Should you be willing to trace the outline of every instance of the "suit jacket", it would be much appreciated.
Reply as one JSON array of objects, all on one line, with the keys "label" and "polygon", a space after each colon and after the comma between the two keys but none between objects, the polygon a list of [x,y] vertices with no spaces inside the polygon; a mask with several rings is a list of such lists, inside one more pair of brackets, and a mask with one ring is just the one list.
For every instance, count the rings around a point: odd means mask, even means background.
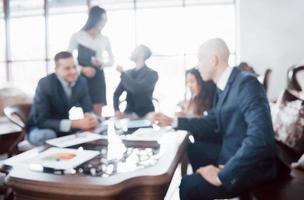
[{"label": "suit jacket", "polygon": [[127,92],[126,102],[127,100],[127,106],[124,112],[127,113],[136,113],[140,117],[142,117],[148,113],[154,111],[154,106],[152,102],[154,88],[158,79],[158,73],[151,69],[145,66],[138,70],[132,69],[122,73],[120,82],[114,93],[113,99],[114,105],[114,110],[119,112],[119,98],[121,94],[125,91]]},{"label": "suit jacket", "polygon": [[69,110],[74,106],[80,106],[84,112],[92,112],[92,106],[89,94],[86,80],[82,77],[79,77],[75,84],[72,88],[72,95],[69,101],[67,97],[61,84],[56,75],[53,73],[41,79],[38,84],[33,102],[33,104],[26,128],[28,133],[32,128],[39,128],[41,129],[46,128],[55,130],[59,136],[68,134],[60,132],[60,121],[63,119],[69,119]]},{"label": "suit jacket", "polygon": [[248,73],[240,71],[238,68],[234,68],[230,76],[225,89],[220,96],[214,108],[210,111],[206,117],[195,119],[186,119],[182,118],[178,119],[178,129],[182,129],[187,130],[193,133],[198,133],[205,136],[219,134],[222,139],[222,147],[218,157],[218,164],[223,164],[224,168],[219,172],[219,177],[224,187],[230,190],[236,190],[251,187],[265,180],[275,177],[276,173],[275,154],[276,156],[274,136],[268,100],[265,92],[262,86],[254,76]]}]

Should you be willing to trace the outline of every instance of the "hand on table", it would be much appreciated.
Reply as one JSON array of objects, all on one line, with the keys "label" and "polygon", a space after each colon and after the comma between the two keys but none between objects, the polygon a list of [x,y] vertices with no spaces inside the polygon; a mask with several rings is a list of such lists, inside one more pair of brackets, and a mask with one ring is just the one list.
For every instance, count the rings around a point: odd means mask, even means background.
[{"label": "hand on table", "polygon": [[165,114],[158,112],[154,112],[156,113],[150,113],[149,116],[150,121],[155,124],[161,127],[164,127],[172,125],[174,119],[165,115]]},{"label": "hand on table", "polygon": [[116,111],[115,114],[115,118],[120,119],[122,119],[124,117],[124,113],[119,111]]},{"label": "hand on table", "polygon": [[85,113],[83,119],[75,120],[72,121],[72,128],[78,128],[84,131],[89,130],[96,128],[97,124],[97,119],[95,115],[90,113]]}]

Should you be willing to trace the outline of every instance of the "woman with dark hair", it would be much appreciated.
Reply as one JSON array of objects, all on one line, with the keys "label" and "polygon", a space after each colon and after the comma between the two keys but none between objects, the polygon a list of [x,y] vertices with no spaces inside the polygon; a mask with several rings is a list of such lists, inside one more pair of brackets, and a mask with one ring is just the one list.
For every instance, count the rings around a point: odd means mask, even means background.
[{"label": "woman with dark hair", "polygon": [[[201,76],[200,72],[196,68],[192,68],[186,71],[186,83],[187,87],[190,92],[190,99],[185,101],[181,103],[181,108],[182,108],[181,112],[176,113],[176,116],[181,117],[185,117],[189,118],[196,117],[202,117],[207,114],[207,113],[213,106],[214,98],[216,91],[216,85],[211,81],[204,81]],[[182,161],[181,170],[182,175],[185,175],[187,171],[188,159],[193,163],[197,155],[200,151],[200,147],[205,146],[199,142],[203,138],[194,138],[195,142],[194,143],[189,141],[187,149],[187,156],[183,157]],[[217,141],[218,139],[216,135],[214,138],[206,138],[211,141]]]},{"label": "woman with dark hair", "polygon": [[211,81],[203,81],[199,71],[197,69],[193,68],[186,71],[186,84],[189,90],[191,95],[190,99],[185,101],[181,103],[181,108],[182,108],[181,112],[180,112],[175,115],[186,117],[198,117],[203,116],[205,112],[209,111],[212,107],[214,97],[216,89],[216,85]]},{"label": "woman with dark hair", "polygon": [[90,9],[87,21],[81,30],[72,35],[69,46],[68,51],[73,52],[76,48],[78,51],[78,63],[81,67],[81,73],[86,79],[88,83],[90,96],[94,107],[94,111],[100,116],[102,113],[102,107],[107,104],[106,97],[106,86],[103,68],[108,66],[112,66],[113,62],[113,56],[109,39],[101,33],[107,21],[107,17],[105,9],[95,6]]}]

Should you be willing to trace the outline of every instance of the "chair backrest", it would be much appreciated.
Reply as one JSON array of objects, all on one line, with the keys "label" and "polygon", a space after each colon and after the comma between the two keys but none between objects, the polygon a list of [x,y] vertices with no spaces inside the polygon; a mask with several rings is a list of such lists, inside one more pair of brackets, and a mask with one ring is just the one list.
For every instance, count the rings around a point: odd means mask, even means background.
[{"label": "chair backrest", "polygon": [[25,104],[18,104],[6,107],[5,109],[4,107],[4,113],[7,118],[12,122],[23,129],[24,129],[29,115],[30,113],[31,108],[32,104],[28,103],[23,103]]},{"label": "chair backrest", "polygon": [[[123,111],[126,109],[127,104],[126,99],[122,99],[124,100],[120,100],[119,103],[119,108],[122,112]],[[159,111],[159,100],[157,98],[153,97],[152,98],[152,102],[154,106],[155,110],[155,111]]]},{"label": "chair backrest", "polygon": [[268,91],[269,86],[270,76],[272,72],[272,70],[270,69],[266,69],[265,74],[264,72],[264,76],[263,83],[262,83],[266,92]]},{"label": "chair backrest", "polygon": [[304,70],[304,66],[302,65],[298,66],[293,66],[289,69],[287,74],[288,84],[288,89],[290,90],[303,91],[304,89],[302,83],[297,76],[298,74],[302,74]]}]

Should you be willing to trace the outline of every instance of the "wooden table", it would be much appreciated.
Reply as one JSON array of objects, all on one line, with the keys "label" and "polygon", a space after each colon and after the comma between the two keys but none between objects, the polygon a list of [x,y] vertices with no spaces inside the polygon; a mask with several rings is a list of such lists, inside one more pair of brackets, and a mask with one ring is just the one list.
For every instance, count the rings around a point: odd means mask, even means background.
[{"label": "wooden table", "polygon": [[[166,193],[177,166],[185,151],[187,143],[187,133],[182,131],[169,133],[158,143],[159,153],[156,154],[157,162],[151,166],[129,171],[113,173],[107,177],[74,174],[66,175],[58,175],[50,173],[45,173],[31,170],[27,165],[21,162],[12,167],[6,180],[7,185],[13,189],[15,194],[15,200],[51,200],[55,199],[66,200],[98,200],[103,199],[110,200],[114,199],[123,200],[123,199],[130,200],[149,200],[164,199]],[[32,157],[47,147],[40,147],[18,155],[14,160],[19,161]],[[133,143],[129,142],[124,146],[136,148],[140,151],[146,146],[146,148],[153,148],[149,142],[137,142]],[[106,144],[106,148],[112,148],[116,146],[109,141],[97,141],[98,145]],[[122,144],[116,143],[121,146]]]}]

